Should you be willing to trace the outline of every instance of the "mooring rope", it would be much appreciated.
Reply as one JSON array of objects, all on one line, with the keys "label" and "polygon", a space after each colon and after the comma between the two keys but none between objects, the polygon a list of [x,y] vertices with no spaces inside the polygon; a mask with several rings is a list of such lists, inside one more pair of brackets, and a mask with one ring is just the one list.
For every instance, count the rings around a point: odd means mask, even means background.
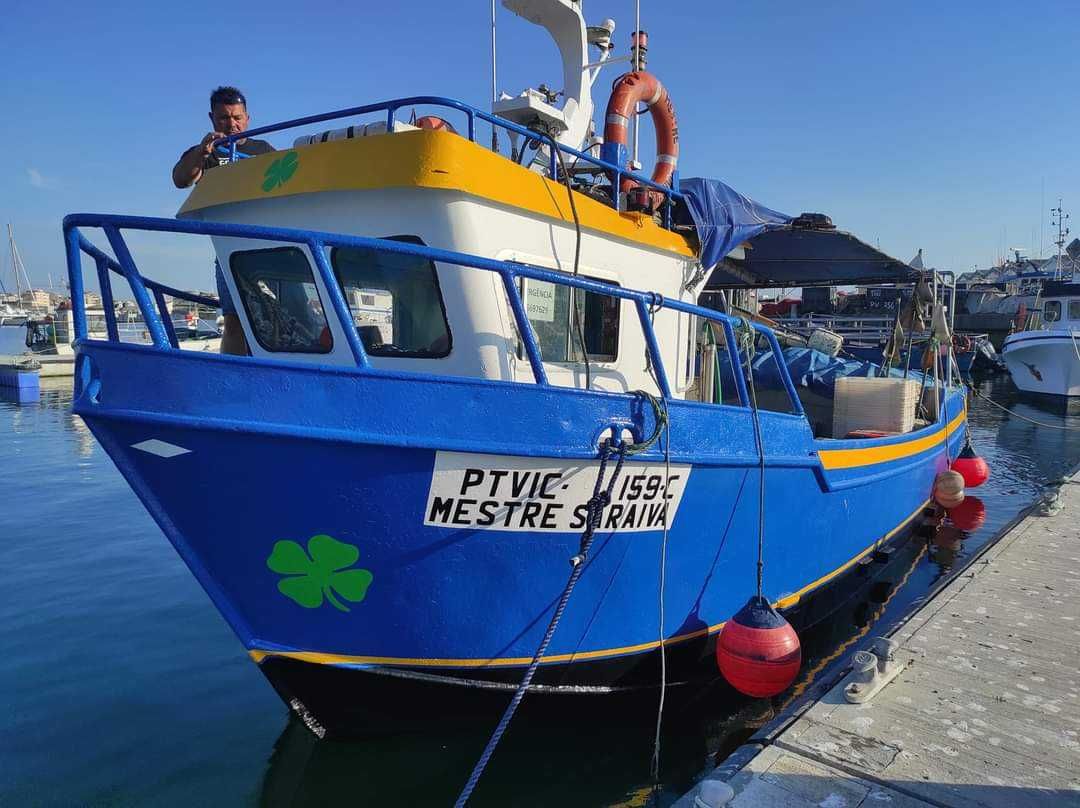
[{"label": "mooring rope", "polygon": [[[552,640],[573,591],[584,570],[584,564],[594,539],[594,533],[601,523],[604,510],[611,500],[611,495],[627,457],[644,451],[654,445],[668,424],[667,408],[654,396],[644,391],[633,391],[650,402],[653,408],[655,428],[648,438],[636,443],[625,443],[616,433],[601,442],[598,474],[592,497],[587,501],[586,524],[581,537],[578,552],[570,559],[571,573],[557,603],[554,613],[530,664],[455,803],[455,808],[463,808],[469,799],[524,696]],[[613,457],[617,458],[615,468],[605,486],[604,477],[608,462]]]},{"label": "mooring rope", "polygon": [[[752,361],[755,351],[755,337],[752,325],[748,319],[744,317],[739,321],[737,337],[746,353],[746,373],[749,384],[749,392],[756,445],[759,462],[759,494],[757,578],[757,595],[760,599],[763,595],[763,569],[765,498],[765,455],[760,425],[758,404],[752,366]],[[775,361],[779,362],[778,356]]]},{"label": "mooring rope", "polygon": [[666,692],[666,675],[665,612],[664,603],[666,583],[666,564],[669,523],[669,502],[668,495],[671,477],[670,472],[670,421],[664,405],[664,450],[665,472],[663,518],[663,527],[660,564],[658,613],[659,623],[659,647],[661,672],[660,689],[654,738],[654,746],[650,772],[654,787],[659,789],[660,756],[661,752],[661,734]]},{"label": "mooring rope", "polygon": [[1016,412],[992,399],[979,391],[973,386],[965,380],[964,384],[970,390],[974,397],[981,399],[1014,417],[1031,423],[1038,426],[1066,431],[1080,431],[1080,426],[1074,426],[1066,424],[1054,424],[1034,419]]}]

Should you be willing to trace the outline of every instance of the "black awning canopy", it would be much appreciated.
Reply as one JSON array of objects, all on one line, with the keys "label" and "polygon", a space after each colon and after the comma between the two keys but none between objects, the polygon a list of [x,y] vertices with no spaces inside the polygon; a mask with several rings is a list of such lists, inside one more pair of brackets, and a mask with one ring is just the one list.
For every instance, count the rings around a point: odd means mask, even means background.
[{"label": "black awning canopy", "polygon": [[745,259],[726,258],[718,264],[709,279],[705,289],[795,287],[836,285],[909,284],[917,282],[922,273],[905,263],[886,254],[848,233],[832,229],[811,229],[788,226],[761,233],[745,243]]}]

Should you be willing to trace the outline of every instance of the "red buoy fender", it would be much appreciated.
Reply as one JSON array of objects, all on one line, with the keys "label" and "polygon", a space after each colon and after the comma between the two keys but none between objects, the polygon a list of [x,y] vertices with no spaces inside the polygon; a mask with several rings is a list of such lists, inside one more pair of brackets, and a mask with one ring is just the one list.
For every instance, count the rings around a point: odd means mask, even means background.
[{"label": "red buoy fender", "polygon": [[764,598],[755,596],[732,618],[725,624],[717,640],[716,653],[718,665],[726,680],[742,694],[754,697],[770,697],[785,691],[796,678],[801,666],[801,648],[797,634],[789,623]]},{"label": "red buoy fender", "polygon": [[[670,185],[676,171],[679,150],[677,121],[673,105],[667,91],[655,76],[645,71],[628,72],[616,80],[608,103],[605,117],[604,140],[601,149],[601,159],[625,169],[627,165],[628,124],[639,102],[647,106],[651,114],[656,135],[657,161],[650,178],[659,185]],[[621,179],[619,191],[628,193],[639,184],[625,175]],[[648,194],[657,203],[663,197],[659,192],[653,191]]]},{"label": "red buoy fender", "polygon": [[962,476],[966,488],[973,488],[981,485],[987,481],[990,475],[990,471],[988,465],[983,458],[976,455],[969,442],[964,448],[950,467]]}]

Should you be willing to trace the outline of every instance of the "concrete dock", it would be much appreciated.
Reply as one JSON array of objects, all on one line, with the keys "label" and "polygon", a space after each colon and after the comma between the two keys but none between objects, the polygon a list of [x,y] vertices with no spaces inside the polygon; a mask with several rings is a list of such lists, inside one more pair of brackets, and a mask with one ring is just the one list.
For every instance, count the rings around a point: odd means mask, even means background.
[{"label": "concrete dock", "polygon": [[[906,667],[866,704],[850,704],[844,695],[847,677],[773,735],[742,748],[677,803],[678,808],[724,804],[738,808],[762,807],[951,806],[970,808],[977,806],[1080,806],[1080,476],[1068,478],[1055,501],[1032,512],[898,628],[892,636],[900,645],[893,658]],[[735,792],[725,804],[723,782]]]}]

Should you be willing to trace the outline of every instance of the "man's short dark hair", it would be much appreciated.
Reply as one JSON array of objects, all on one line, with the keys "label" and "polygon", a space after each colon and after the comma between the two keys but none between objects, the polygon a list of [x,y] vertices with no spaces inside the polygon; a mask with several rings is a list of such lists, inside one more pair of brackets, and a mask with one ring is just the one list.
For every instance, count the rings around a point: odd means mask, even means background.
[{"label": "man's short dark hair", "polygon": [[210,100],[211,111],[217,104],[228,105],[243,104],[246,110],[246,99],[243,94],[238,88],[231,86],[220,86],[211,93]]}]

